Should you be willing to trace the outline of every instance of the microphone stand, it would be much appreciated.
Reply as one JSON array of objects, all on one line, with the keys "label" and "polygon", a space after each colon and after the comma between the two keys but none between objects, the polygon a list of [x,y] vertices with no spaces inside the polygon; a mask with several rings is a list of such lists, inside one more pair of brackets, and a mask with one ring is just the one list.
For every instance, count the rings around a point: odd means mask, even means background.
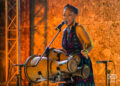
[{"label": "microphone stand", "polygon": [[[112,61],[100,61],[100,63],[104,63],[105,65],[105,69],[106,81],[106,86],[107,86],[107,81],[108,83],[108,86],[110,86],[110,78],[109,76],[109,80],[108,82],[107,76],[109,73],[110,75],[110,70],[107,69],[108,64],[107,63]],[[99,61],[96,62],[99,63]]]},{"label": "microphone stand", "polygon": [[37,64],[33,65],[33,67],[38,65],[38,64],[42,58],[45,53],[47,57],[47,86],[49,86],[49,48],[50,46],[58,35],[61,31],[61,28],[59,28],[59,30],[55,36],[46,48],[45,50],[39,59],[36,63]]},{"label": "microphone stand", "polygon": [[35,66],[37,66],[37,65],[43,56],[44,54],[48,53],[50,45],[51,45],[59,33],[60,33],[61,29],[60,28],[58,32],[49,44],[46,48],[42,55],[41,55],[39,60],[37,61],[35,65],[31,65],[34,67]]},{"label": "microphone stand", "polygon": [[[106,86],[107,86],[107,82],[108,82],[108,86],[110,86],[110,70],[108,70],[107,66],[108,66],[107,62],[108,64],[107,60],[105,63],[104,61],[105,66],[105,70],[106,78]],[[107,76],[109,73],[109,77]],[[108,78],[109,78],[109,79],[108,80]]]},{"label": "microphone stand", "polygon": [[103,63],[105,64],[105,68],[106,80],[106,86],[107,86],[107,62]]}]

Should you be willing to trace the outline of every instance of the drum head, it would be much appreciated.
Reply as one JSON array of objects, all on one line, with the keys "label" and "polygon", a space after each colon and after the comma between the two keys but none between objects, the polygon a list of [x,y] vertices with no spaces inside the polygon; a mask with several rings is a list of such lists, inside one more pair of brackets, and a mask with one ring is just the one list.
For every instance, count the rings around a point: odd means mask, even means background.
[{"label": "drum head", "polygon": [[70,73],[73,73],[77,71],[77,64],[76,60],[72,59],[68,61],[67,66]]}]

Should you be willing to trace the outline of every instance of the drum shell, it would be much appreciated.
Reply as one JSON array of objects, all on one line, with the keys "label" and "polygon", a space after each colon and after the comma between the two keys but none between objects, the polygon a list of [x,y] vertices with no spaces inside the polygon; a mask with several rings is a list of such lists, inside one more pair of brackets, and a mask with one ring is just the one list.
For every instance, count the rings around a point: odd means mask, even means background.
[{"label": "drum shell", "polygon": [[[72,59],[68,60],[67,59],[65,63],[62,61],[60,61],[64,63],[62,64],[60,64],[59,67],[61,72],[72,73],[76,72],[77,70],[77,64],[76,60]],[[64,59],[64,61],[65,61],[65,60]],[[58,62],[58,64],[59,64],[59,63]]]},{"label": "drum shell", "polygon": [[[46,81],[47,77],[47,58],[42,58],[38,64],[37,66],[33,67],[26,67],[32,65],[33,65],[38,61],[40,57],[33,56],[33,57],[28,58],[25,64],[26,65],[24,69],[25,73],[26,76],[29,81],[32,82],[36,83],[37,82],[41,82],[37,80],[40,79],[41,79],[40,76],[39,72],[40,72],[44,80],[45,79]],[[49,68],[50,72],[49,70],[49,76],[50,78],[58,73],[57,68],[58,67],[58,63],[55,61],[49,60]]]},{"label": "drum shell", "polygon": [[[49,51],[49,58],[53,60],[60,61],[66,60],[68,57],[68,55],[64,54],[66,53],[61,50],[53,48],[50,48]],[[48,55],[45,54],[44,56],[46,57]]]},{"label": "drum shell", "polygon": [[[53,60],[60,61],[72,59],[76,60],[77,64],[79,65],[81,61],[81,57],[80,56],[76,54],[68,55],[63,51],[59,49],[51,48],[49,50],[49,58]],[[46,57],[48,55],[45,54],[44,56]]]},{"label": "drum shell", "polygon": [[[46,82],[47,79],[47,59],[46,57],[42,57],[42,58],[38,64],[36,64],[38,65],[34,67],[30,67],[31,65],[35,65],[36,63],[40,58],[40,56],[31,56],[26,60],[25,65],[26,65],[24,69],[25,73],[25,75],[29,81],[34,83],[38,83],[40,82],[39,79],[41,79],[40,75],[41,73],[41,75]],[[58,70],[57,68],[59,67],[60,69],[59,71],[62,72],[69,73],[73,73],[77,71],[77,63],[74,59],[66,60],[66,62],[62,64],[58,64],[61,62],[64,62],[62,61],[57,61],[50,59],[49,60],[49,78],[51,78],[58,74],[59,73]]]}]

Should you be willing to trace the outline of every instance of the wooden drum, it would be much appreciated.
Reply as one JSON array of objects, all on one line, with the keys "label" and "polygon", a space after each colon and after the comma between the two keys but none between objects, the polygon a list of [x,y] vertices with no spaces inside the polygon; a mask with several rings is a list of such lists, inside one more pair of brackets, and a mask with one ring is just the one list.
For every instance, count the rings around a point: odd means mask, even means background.
[{"label": "wooden drum", "polygon": [[[38,64],[37,66],[33,67],[28,67],[31,65],[35,65],[37,61],[38,61],[40,57],[38,56],[34,56],[30,57],[26,60],[25,65],[26,65],[24,69],[25,73],[26,76],[29,81],[32,82],[36,83],[37,82],[46,81],[47,79],[47,58],[46,57],[42,57],[42,58]],[[49,60],[49,73],[50,75],[49,76],[50,78],[58,73],[57,69],[58,65],[58,62],[56,61]]]},{"label": "wooden drum", "polygon": [[[27,78],[30,82],[38,83],[42,81],[46,81],[47,79],[47,59],[46,57],[42,57],[42,58],[38,64],[36,65],[38,66],[31,67],[31,65],[35,65],[37,61],[38,61],[40,57],[38,56],[31,56],[26,60],[25,65],[25,69],[24,67],[25,74]],[[50,58],[49,63],[49,78],[51,79],[56,75],[61,73],[59,72],[72,73],[73,73],[77,71],[77,64],[76,60],[73,59],[60,61],[51,60]]]},{"label": "wooden drum", "polygon": [[[49,50],[49,58],[53,60],[60,61],[72,59],[76,60],[77,64],[79,65],[81,61],[81,57],[77,55],[65,55],[67,54],[63,51],[59,49],[51,48]],[[46,57],[46,53],[44,56]]]},{"label": "wooden drum", "polygon": [[[49,51],[49,58],[53,60],[60,61],[66,60],[68,58],[68,54],[67,56],[66,53],[61,50],[53,48],[50,48]],[[46,53],[44,56],[46,57]]]}]

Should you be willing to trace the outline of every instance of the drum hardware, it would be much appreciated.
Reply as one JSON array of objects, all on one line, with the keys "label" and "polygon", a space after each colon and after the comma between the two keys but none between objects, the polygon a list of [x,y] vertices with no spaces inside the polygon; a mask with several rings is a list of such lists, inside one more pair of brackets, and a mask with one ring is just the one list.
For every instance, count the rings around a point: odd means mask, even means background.
[{"label": "drum hardware", "polygon": [[61,81],[61,75],[58,75],[58,81]]},{"label": "drum hardware", "polygon": [[59,67],[57,67],[58,73],[60,76],[61,74],[61,72]]},{"label": "drum hardware", "polygon": [[45,81],[47,80],[43,78],[41,72],[39,70],[38,74],[40,75],[40,78],[37,78],[36,81],[42,82],[40,81]]},{"label": "drum hardware", "polygon": [[57,53],[65,53],[63,51],[58,49],[54,49],[53,51]]},{"label": "drum hardware", "polygon": [[74,82],[74,80],[71,76],[71,81]]},{"label": "drum hardware", "polygon": [[58,75],[60,74],[58,74],[54,76],[50,79],[50,82],[55,83],[56,83],[57,80],[58,82]]},{"label": "drum hardware", "polygon": [[16,64],[13,66],[18,66],[19,68],[19,74],[17,74],[17,86],[21,86],[21,81],[22,77],[21,72],[22,70],[20,69],[26,65],[23,64]]},{"label": "drum hardware", "polygon": [[78,70],[82,69],[82,65],[81,67],[77,67]]},{"label": "drum hardware", "polygon": [[57,77],[57,81],[61,81],[61,72],[59,67],[57,67],[58,72]]},{"label": "drum hardware", "polygon": [[69,55],[67,59],[69,60],[73,59],[73,55]]},{"label": "drum hardware", "polygon": [[62,73],[61,76],[61,82],[64,81],[66,83],[70,83],[74,82],[74,80],[72,76],[72,73]]},{"label": "drum hardware", "polygon": [[43,79],[41,72],[39,70],[38,74],[40,75],[40,79]]},{"label": "drum hardware", "polygon": [[62,65],[67,63],[68,61],[69,60],[66,60],[58,62],[59,65]]},{"label": "drum hardware", "polygon": [[56,76],[55,74],[55,82],[58,81],[56,82],[61,81],[61,77],[62,73],[60,70],[59,72]]}]

